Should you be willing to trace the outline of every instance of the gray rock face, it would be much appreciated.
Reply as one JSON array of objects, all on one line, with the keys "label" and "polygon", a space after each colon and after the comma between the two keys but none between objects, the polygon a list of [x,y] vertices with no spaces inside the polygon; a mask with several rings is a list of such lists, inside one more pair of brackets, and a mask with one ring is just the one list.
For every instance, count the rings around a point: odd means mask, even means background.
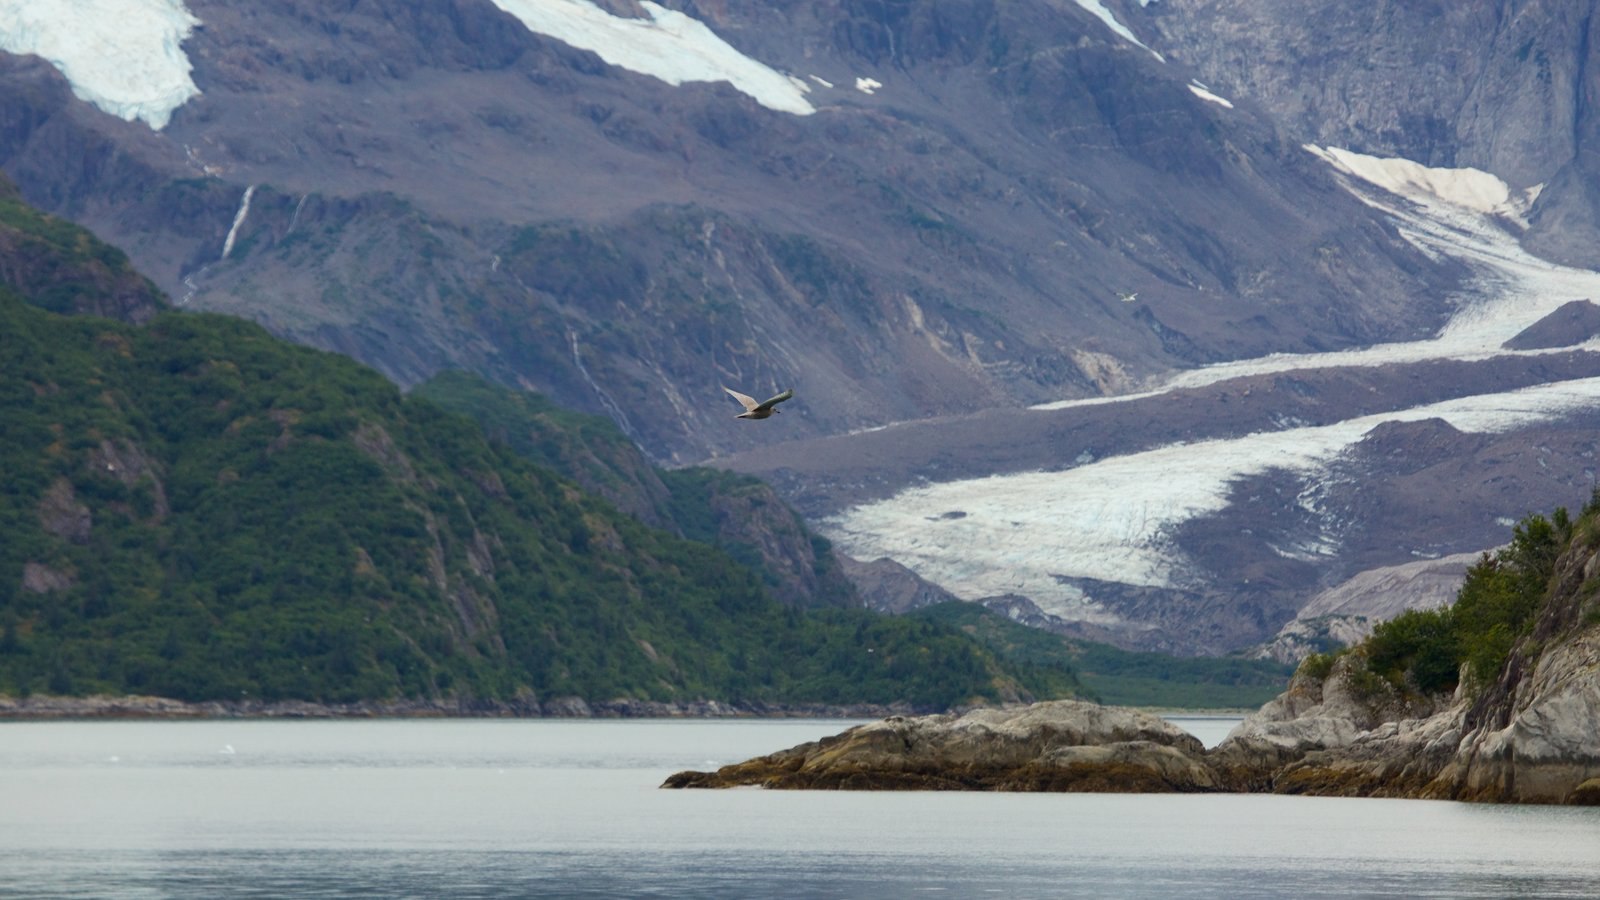
[{"label": "gray rock face", "polygon": [[878,611],[898,614],[955,599],[950,593],[923,579],[901,564],[886,558],[865,562],[841,555],[840,559],[842,572],[854,585],[864,605]]},{"label": "gray rock face", "polygon": [[1600,257],[1595,238],[1599,224],[1597,165],[1583,149],[1594,141],[1600,122],[1594,113],[1592,72],[1599,52],[1595,0],[1481,0],[1457,3],[1423,2],[1374,5],[1363,0],[1334,0],[1311,8],[1265,0],[1178,0],[1147,5],[1143,25],[1161,33],[1160,46],[1180,61],[1196,66],[1215,90],[1268,107],[1303,139],[1382,156],[1399,156],[1432,166],[1471,167],[1492,172],[1519,189],[1543,184],[1526,241],[1538,253],[1563,262],[1592,266]]},{"label": "gray rock face", "polygon": [[[281,334],[354,355],[408,386],[443,368],[465,367],[616,419],[657,460],[689,461],[772,442],[776,431],[745,428],[712,404],[720,380],[799,388],[783,437],[830,434],[900,420],[1085,395],[1199,362],[1424,336],[1447,312],[1437,289],[1462,273],[1415,250],[1257,112],[1207,103],[1188,90],[1188,75],[1113,33],[1080,6],[1053,2],[922,4],[749,2],[686,5],[741,53],[809,84],[813,116],[775,112],[723,84],[666,85],[529,30],[491,4],[382,0],[338,12],[298,0],[237,4],[197,0],[189,8],[205,24],[185,42],[201,92],[159,133],[100,114],[76,99],[49,66],[0,58],[0,162],[35,203],[83,222],[119,245],[176,300],[256,318]],[[248,186],[258,186],[225,260],[222,251]],[[858,75],[886,85],[870,95],[853,87]],[[1119,304],[1116,291],[1139,291],[1139,304]]]},{"label": "gray rock face", "polygon": [[1582,586],[1600,571],[1600,551],[1581,546],[1560,560],[1550,597],[1528,637],[1518,644],[1495,682],[1473,693],[1463,684],[1452,698],[1403,698],[1381,678],[1363,677],[1365,665],[1358,653],[1344,656],[1320,680],[1302,670],[1286,693],[1246,721],[1212,753],[1212,760],[1237,779],[1264,778],[1259,763],[1271,756],[1278,768],[1258,783],[1285,793],[1428,797],[1505,802],[1560,803],[1597,802],[1590,781],[1600,777],[1600,602]]},{"label": "gray rock face", "polygon": [[1417,743],[1432,744],[1439,724],[1420,724],[1437,711],[1435,702],[1402,698],[1396,690],[1361,679],[1365,666],[1354,656],[1341,657],[1324,679],[1301,671],[1292,681],[1288,690],[1242,723],[1210,753],[1210,760],[1230,785],[1241,790],[1299,793],[1311,792],[1291,776],[1305,760],[1328,754],[1346,753],[1383,760],[1402,757],[1393,749],[1403,745],[1411,755]]},{"label": "gray rock face", "polygon": [[38,514],[41,527],[47,533],[77,544],[87,543],[92,529],[92,515],[89,507],[78,499],[72,483],[63,477],[57,479],[45,493],[38,506]]},{"label": "gray rock face", "polygon": [[1506,349],[1520,350],[1543,349],[1573,346],[1590,340],[1600,333],[1600,307],[1589,300],[1574,300],[1561,307],[1505,342]]},{"label": "gray rock face", "polygon": [[1487,723],[1465,735],[1454,759],[1441,771],[1438,781],[1465,796],[1525,802],[1565,802],[1585,783],[1600,776],[1600,628],[1591,628],[1583,635],[1542,654],[1533,672],[1516,688],[1507,725],[1498,729]]},{"label": "gray rock face", "polygon": [[1314,652],[1326,652],[1338,646],[1353,646],[1370,635],[1375,625],[1408,609],[1432,609],[1452,602],[1461,585],[1466,569],[1480,557],[1481,553],[1465,553],[1368,570],[1313,596],[1262,650],[1262,655],[1284,662],[1297,662]]}]

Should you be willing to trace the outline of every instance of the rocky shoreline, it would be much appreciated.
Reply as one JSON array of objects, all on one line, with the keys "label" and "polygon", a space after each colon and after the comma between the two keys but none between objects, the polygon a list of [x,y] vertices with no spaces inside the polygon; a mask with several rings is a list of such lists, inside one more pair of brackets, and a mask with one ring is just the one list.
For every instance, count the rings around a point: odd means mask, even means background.
[{"label": "rocky shoreline", "polygon": [[957,790],[1047,792],[1174,793],[1222,792],[1384,797],[1584,805],[1600,805],[1600,760],[1593,705],[1565,724],[1589,729],[1590,735],[1574,734],[1565,726],[1533,728],[1533,720],[1553,726],[1549,708],[1520,718],[1504,729],[1463,731],[1460,720],[1468,706],[1459,703],[1422,717],[1372,722],[1370,704],[1352,701],[1347,678],[1337,674],[1326,682],[1298,676],[1290,691],[1241,724],[1225,741],[1208,751],[1192,735],[1150,713],[1064,699],[1009,709],[981,709],[958,715],[892,716],[825,738],[708,772],[686,771],[671,776],[662,787],[872,790]]},{"label": "rocky shoreline", "polygon": [[947,790],[1266,793],[1582,805],[1600,805],[1600,531],[1591,530],[1556,561],[1544,605],[1492,680],[1474,679],[1464,667],[1454,692],[1428,694],[1369,670],[1365,645],[1316,665],[1302,665],[1284,693],[1247,718],[1219,745],[1207,750],[1192,736],[1148,712],[1063,700],[1007,709],[915,717],[894,715],[826,738],[708,772],[678,772],[663,787],[714,788],[752,785],[777,789]]},{"label": "rocky shoreline", "polygon": [[189,702],[153,696],[102,696],[72,697],[36,695],[22,698],[0,696],[0,720],[125,719],[177,720],[239,718],[286,719],[383,718],[548,718],[571,719],[604,718],[795,718],[862,719],[909,714],[910,708],[902,705],[736,704],[713,701],[670,703],[624,699],[595,702],[573,697],[511,702],[472,700],[406,701],[373,701],[339,704],[298,701],[223,701]]},{"label": "rocky shoreline", "polygon": [[891,716],[829,737],[709,772],[680,771],[662,785],[671,788],[762,787],[776,789],[1058,791],[1137,793],[1164,792],[1235,792],[1583,805],[1600,805],[1600,625],[1592,625],[1555,642],[1515,652],[1499,684],[1475,694],[1464,689],[1434,698],[1405,694],[1371,677],[1359,652],[1343,656],[1325,673],[1298,672],[1285,693],[1242,722],[1221,744],[1207,751],[1195,737],[1148,712],[1062,699],[1023,707],[915,717]]}]

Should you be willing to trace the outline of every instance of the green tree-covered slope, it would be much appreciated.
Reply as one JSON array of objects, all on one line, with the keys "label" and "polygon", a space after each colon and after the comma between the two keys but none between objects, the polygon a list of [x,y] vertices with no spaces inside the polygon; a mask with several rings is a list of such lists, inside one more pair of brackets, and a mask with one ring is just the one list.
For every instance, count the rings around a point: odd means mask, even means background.
[{"label": "green tree-covered slope", "polygon": [[644,522],[693,540],[716,546],[757,573],[774,597],[791,606],[860,606],[854,588],[842,572],[828,541],[815,533],[765,482],[745,475],[704,467],[658,470],[609,419],[563,409],[538,394],[513,391],[465,372],[442,372],[411,393],[477,420],[492,440],[502,442],[526,458],[559,472]]},{"label": "green tree-covered slope", "polygon": [[287,344],[249,323],[218,316],[160,312],[142,326],[66,311],[123,312],[95,304],[105,283],[143,285],[117,253],[82,232],[16,205],[0,223],[0,249],[27,247],[29,270],[75,273],[71,279],[10,280],[0,291],[0,472],[0,694],[144,693],[187,699],[296,699],[327,701],[452,698],[527,705],[558,696],[782,703],[910,702],[924,708],[1043,695],[1062,681],[1008,665],[953,627],[835,607],[811,611],[777,601],[760,576],[716,547],[648,526],[425,399],[404,396],[381,376],[342,357]]},{"label": "green tree-covered slope", "polygon": [[[1361,662],[1359,687],[1374,695],[1385,692],[1399,696],[1434,695],[1455,691],[1464,679],[1475,694],[1501,678],[1514,649],[1521,646],[1526,656],[1537,658],[1538,650],[1527,639],[1548,640],[1553,634],[1533,635],[1542,617],[1547,615],[1559,559],[1574,547],[1592,547],[1600,542],[1600,490],[1596,490],[1575,522],[1564,508],[1557,508],[1549,517],[1532,513],[1514,525],[1510,543],[1493,553],[1486,553],[1469,569],[1453,604],[1436,609],[1410,610],[1376,626],[1368,640],[1334,654],[1313,655],[1302,662],[1302,671],[1320,678],[1328,675],[1340,654],[1355,653]],[[1592,596],[1598,584],[1585,573],[1580,600]]]}]

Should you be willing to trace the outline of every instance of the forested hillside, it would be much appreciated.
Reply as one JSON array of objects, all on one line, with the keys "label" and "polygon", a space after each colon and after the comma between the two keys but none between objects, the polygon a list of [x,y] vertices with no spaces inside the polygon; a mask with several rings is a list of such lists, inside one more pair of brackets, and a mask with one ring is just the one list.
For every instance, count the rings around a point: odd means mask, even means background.
[{"label": "forested hillside", "polygon": [[477,420],[491,440],[502,442],[525,458],[552,469],[647,524],[717,547],[754,570],[777,599],[793,606],[860,606],[855,590],[844,575],[828,541],[817,534],[767,484],[753,477],[700,466],[677,469],[657,469],[637,446],[608,419],[561,408],[537,393],[513,391],[462,371],[442,372],[411,393]]},{"label": "forested hillside", "polygon": [[[0,214],[0,333],[3,492],[0,496],[0,694],[142,693],[192,700],[293,699],[324,701],[445,698],[536,711],[551,698],[891,703],[932,707],[1071,690],[1066,670],[1008,666],[952,627],[841,608],[811,610],[779,601],[760,575],[722,550],[681,536],[700,525],[650,527],[424,398],[407,397],[377,373],[339,356],[287,344],[252,324],[220,316],[168,311],[117,250],[6,195]],[[111,304],[107,286],[141,300]],[[68,312],[114,313],[139,324]]]}]

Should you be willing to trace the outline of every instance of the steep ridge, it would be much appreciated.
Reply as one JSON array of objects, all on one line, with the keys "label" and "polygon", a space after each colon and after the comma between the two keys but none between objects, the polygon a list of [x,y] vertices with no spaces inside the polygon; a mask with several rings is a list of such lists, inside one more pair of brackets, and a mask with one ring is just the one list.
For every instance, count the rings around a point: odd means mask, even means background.
[{"label": "steep ridge", "polygon": [[23,202],[14,184],[0,175],[0,259],[5,260],[0,272],[0,285],[28,298],[37,306],[63,314],[98,315],[138,324],[149,320],[165,307],[165,300],[151,282],[131,269],[123,252],[95,239],[92,235],[65,222],[54,220]]},{"label": "steep ridge", "polygon": [[1308,659],[1287,692],[1240,726],[1212,755],[1240,784],[1265,785],[1280,793],[1350,796],[1402,796],[1503,802],[1600,804],[1600,610],[1594,589],[1600,565],[1596,527],[1600,504],[1592,500],[1579,519],[1569,522],[1565,512],[1523,520],[1507,548],[1475,565],[1454,605],[1439,611],[1407,614],[1379,626],[1373,636],[1346,655]]},{"label": "steep ridge", "polygon": [[644,523],[721,549],[757,572],[772,595],[790,607],[859,606],[863,603],[828,542],[808,529],[805,522],[762,481],[706,467],[659,471],[608,419],[562,410],[538,395],[516,392],[464,373],[446,371],[420,386],[411,394],[476,419],[489,435],[526,457],[573,480]]}]

